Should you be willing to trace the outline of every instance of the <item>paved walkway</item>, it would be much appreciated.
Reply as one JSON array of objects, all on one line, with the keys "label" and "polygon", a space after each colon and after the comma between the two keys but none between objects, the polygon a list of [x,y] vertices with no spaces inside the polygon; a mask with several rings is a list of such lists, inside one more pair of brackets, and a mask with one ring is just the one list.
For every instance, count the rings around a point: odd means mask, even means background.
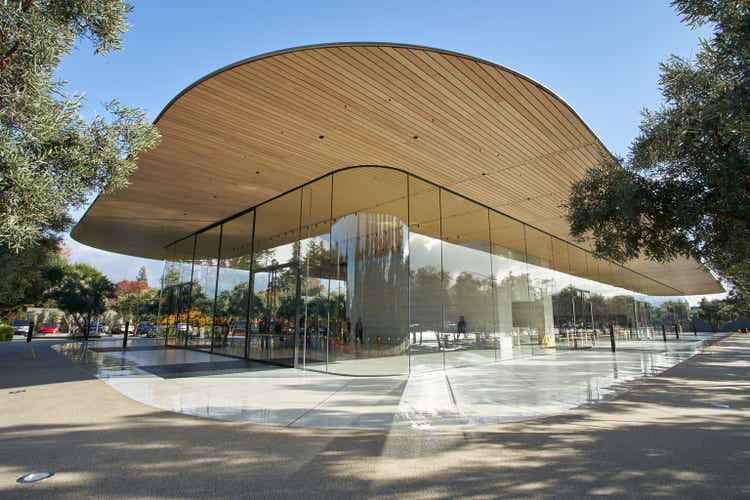
[{"label": "paved walkway", "polygon": [[[669,496],[684,498],[747,498],[750,494],[750,429],[747,421],[750,404],[750,339],[732,337],[658,376],[644,379],[616,398],[552,417],[524,422],[456,428],[365,430],[300,429],[211,420],[155,409],[125,397],[84,368],[38,342],[36,360],[28,359],[22,342],[0,344],[0,498],[285,498],[422,497],[426,498],[475,497],[581,497],[607,495],[618,497]],[[29,486],[14,483],[23,473],[43,469],[56,471],[55,477]]]},{"label": "paved walkway", "polygon": [[160,349],[156,342],[139,340],[123,353],[120,341],[99,341],[82,356],[80,343],[58,346],[70,358],[82,362],[111,386],[132,399],[160,409],[221,420],[250,422],[294,427],[387,429],[392,428],[423,428],[500,423],[533,419],[558,414],[581,405],[592,404],[612,397],[640,377],[656,375],[694,355],[703,343],[702,338],[690,336],[679,341],[643,341],[623,343],[615,355],[607,349],[547,351],[542,355],[413,374],[409,376],[351,377],[284,368],[183,349]]}]

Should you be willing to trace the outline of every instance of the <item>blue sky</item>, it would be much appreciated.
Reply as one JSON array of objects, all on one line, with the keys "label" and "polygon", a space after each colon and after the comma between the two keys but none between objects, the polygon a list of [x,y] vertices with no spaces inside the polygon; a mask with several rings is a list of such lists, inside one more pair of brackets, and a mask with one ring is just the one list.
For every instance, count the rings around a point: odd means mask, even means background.
[{"label": "blue sky", "polygon": [[[477,56],[519,71],[554,91],[571,105],[614,154],[624,154],[637,131],[641,109],[659,105],[658,65],[672,53],[690,57],[697,52],[699,36],[707,36],[707,31],[693,31],[682,24],[667,0],[624,1],[498,1],[449,2],[442,1],[380,2],[332,1],[277,2],[160,0],[132,1],[134,9],[130,17],[131,28],[124,39],[124,50],[102,57],[93,55],[90,45],[83,43],[64,59],[58,73],[71,89],[86,94],[88,116],[100,110],[102,103],[114,98],[146,109],[153,119],[175,94],[202,76],[229,63],[264,52],[313,43],[351,41],[382,41],[412,43],[442,48]],[[133,277],[141,262],[69,242],[73,259],[93,263],[116,280]],[[161,263],[146,262],[152,283],[158,279]],[[74,213],[77,219],[83,210]]]}]

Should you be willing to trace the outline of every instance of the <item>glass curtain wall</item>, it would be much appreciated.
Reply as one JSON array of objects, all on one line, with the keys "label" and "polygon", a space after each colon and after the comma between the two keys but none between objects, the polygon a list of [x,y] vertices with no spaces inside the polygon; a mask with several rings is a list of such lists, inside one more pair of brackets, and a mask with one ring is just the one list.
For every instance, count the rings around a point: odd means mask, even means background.
[{"label": "glass curtain wall", "polygon": [[447,301],[447,291],[444,285],[442,270],[442,250],[440,204],[440,191],[438,187],[410,176],[408,180],[409,202],[409,316],[408,320],[410,363],[411,371],[431,370],[443,367],[444,359],[442,340],[444,336],[443,322],[445,317],[444,308]]},{"label": "glass curtain wall", "polygon": [[333,177],[331,176],[310,184],[302,188],[300,224],[300,295],[301,320],[300,347],[300,362],[302,366],[327,371],[331,344],[333,338],[331,334],[332,310],[343,311],[332,306],[336,303],[336,297],[331,295],[331,281],[336,275],[336,267],[333,262],[331,251],[331,202]]},{"label": "glass curtain wall", "polygon": [[187,346],[203,350],[210,350],[212,344],[214,312],[214,304],[216,293],[218,261],[220,255],[221,225],[196,235],[195,252],[193,261],[190,297],[190,303],[188,311],[188,325]]},{"label": "glass curtain wall", "polygon": [[250,212],[221,225],[221,247],[218,271],[213,327],[213,335],[212,350],[217,353],[241,357],[245,357],[245,346],[249,330],[248,312],[250,301],[250,273],[252,258],[252,238],[254,219],[254,212]]},{"label": "glass curtain wall", "polygon": [[300,213],[303,190],[299,189],[274,199],[255,210],[255,227],[253,247],[253,288],[250,336],[248,358],[267,361],[286,366],[299,366],[299,348],[298,329],[301,321],[299,304],[300,292]]},{"label": "glass curtain wall", "polygon": [[477,364],[548,352],[552,349],[589,349],[612,331],[620,340],[653,338],[651,309],[634,290],[648,290],[661,295],[675,295],[675,291],[615,264],[597,259],[582,249],[440,187],[395,169],[380,167],[357,167],[336,172],[271,200],[240,215],[167,247],[162,283],[159,324],[168,345],[188,347],[284,365],[351,375],[388,375]]},{"label": "glass curtain wall", "polygon": [[522,224],[517,221],[496,212],[490,211],[489,216],[494,294],[495,318],[494,326],[497,338],[498,355],[499,359],[511,359],[514,353],[531,352],[531,348],[526,341],[522,341],[521,334],[524,328],[525,308],[524,304],[528,297],[528,291],[524,228]]},{"label": "glass curtain wall", "polygon": [[403,373],[408,371],[408,228],[407,175],[397,170],[378,168],[356,168],[334,174],[333,183],[330,243],[335,272],[331,285],[335,321],[327,370],[338,373],[359,374],[378,374]]},{"label": "glass curtain wall", "polygon": [[164,271],[162,279],[163,286],[161,300],[160,327],[168,345],[177,346],[184,346],[187,342],[189,310],[191,303],[190,299],[192,272],[192,264],[195,247],[195,236],[190,236],[171,245],[167,250],[169,260],[165,262]]},{"label": "glass curtain wall", "polygon": [[443,324],[443,347],[446,354],[445,366],[461,366],[493,361],[496,357],[493,326],[494,314],[489,218],[488,209],[442,189],[440,195],[441,206],[443,285],[446,291]]}]

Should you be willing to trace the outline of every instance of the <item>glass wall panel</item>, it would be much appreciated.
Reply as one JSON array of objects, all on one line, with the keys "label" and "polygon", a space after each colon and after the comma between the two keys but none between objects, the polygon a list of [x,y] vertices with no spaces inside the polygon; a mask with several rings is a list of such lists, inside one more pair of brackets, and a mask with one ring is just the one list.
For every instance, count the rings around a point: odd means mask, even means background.
[{"label": "glass wall panel", "polygon": [[166,275],[163,281],[167,284],[163,293],[171,315],[168,320],[170,331],[165,333],[168,345],[184,346],[187,341],[189,308],[191,302],[190,298],[192,265],[195,242],[195,237],[191,236],[174,244],[171,253],[172,264],[166,268]]},{"label": "glass wall panel", "polygon": [[413,177],[409,177],[409,237],[410,307],[409,317],[411,368],[412,372],[443,368],[443,354],[442,349],[444,306],[447,302],[447,294],[442,273],[442,251],[440,211],[440,193],[438,187]]},{"label": "glass wall panel", "polygon": [[639,294],[644,292],[665,293],[669,288],[617,264],[594,258],[589,252],[398,170],[378,167],[346,169],[268,202],[239,217],[167,247],[158,306],[160,329],[167,334],[167,343],[299,367],[355,375],[382,375],[469,365],[542,352],[549,348],[588,348],[612,329],[621,341],[653,338],[653,323],[665,314]]},{"label": "glass wall panel", "polygon": [[297,189],[256,208],[253,275],[253,300],[249,358],[267,360],[287,366],[298,366],[299,356],[297,333],[300,320],[299,303],[300,292],[299,271],[299,244],[301,195],[302,191]]},{"label": "glass wall panel", "polygon": [[248,332],[248,317],[250,271],[252,251],[252,236],[254,211],[222,224],[221,257],[219,263],[215,311],[213,352],[238,356],[245,356],[245,343]]},{"label": "glass wall panel", "polygon": [[530,325],[532,338],[536,340],[537,344],[544,348],[550,348],[556,345],[553,308],[553,296],[556,290],[555,283],[556,272],[551,269],[553,258],[553,249],[551,236],[528,226],[524,226],[527,252],[527,260],[529,295],[529,307]]},{"label": "glass wall panel", "polygon": [[333,199],[331,245],[336,272],[331,281],[332,309],[331,341],[328,366],[331,372],[361,374],[383,374],[404,373],[408,371],[408,294],[407,237],[408,233],[407,188],[406,174],[392,169],[370,167],[337,172],[333,177]]},{"label": "glass wall panel", "polygon": [[447,301],[444,311],[443,326],[446,355],[446,367],[468,365],[495,360],[496,354],[493,320],[494,316],[489,221],[488,209],[442,189],[441,194],[441,205],[443,268],[444,287],[447,291]]},{"label": "glass wall panel", "polygon": [[188,346],[204,350],[210,350],[211,346],[214,314],[214,301],[215,297],[221,227],[217,226],[197,235],[196,240],[192,276],[192,289],[190,297]]},{"label": "glass wall panel", "polygon": [[560,289],[563,307],[570,303],[569,316],[566,315],[567,322],[565,326],[565,338],[568,342],[567,347],[576,349],[593,347],[593,340],[592,305],[591,301],[592,289],[592,282],[585,277],[590,275],[587,263],[587,252],[576,246],[568,245],[568,253],[570,269],[570,276],[564,280],[565,287]]},{"label": "glass wall panel", "polygon": [[332,262],[330,246],[332,182],[333,178],[329,176],[302,188],[301,235],[300,247],[301,255],[300,261],[302,310],[301,341],[301,366],[318,370],[326,370],[328,359],[331,303],[330,302],[330,281],[336,269]]},{"label": "glass wall panel", "polygon": [[157,325],[158,333],[165,337],[165,342],[169,345],[174,344],[174,328],[176,316],[176,302],[173,291],[174,287],[179,281],[179,272],[175,258],[175,249],[174,245],[170,245],[165,250],[165,258],[163,270],[161,278],[161,286],[159,298],[159,308]]},{"label": "glass wall panel", "polygon": [[524,229],[521,223],[501,214],[491,211],[489,215],[491,238],[492,269],[494,285],[494,318],[493,327],[498,339],[498,359],[509,359],[523,352],[531,352],[529,346],[522,345],[520,332],[525,326],[526,311],[524,304],[528,299],[527,268],[526,262]]}]

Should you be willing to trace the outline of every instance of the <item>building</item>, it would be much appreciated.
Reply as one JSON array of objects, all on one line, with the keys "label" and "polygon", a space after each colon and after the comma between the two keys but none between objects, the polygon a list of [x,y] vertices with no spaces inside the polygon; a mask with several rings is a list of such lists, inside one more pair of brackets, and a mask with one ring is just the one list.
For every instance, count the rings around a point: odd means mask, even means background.
[{"label": "building", "polygon": [[77,241],[110,251],[166,260],[162,281],[161,320],[168,344],[335,373],[377,375],[494,361],[536,349],[584,347],[611,322],[628,337],[649,336],[649,307],[637,298],[642,295],[669,296],[722,292],[722,287],[698,262],[683,258],[664,265],[641,259],[620,265],[597,259],[569,235],[562,207],[571,185],[608,150],[565,102],[544,87],[507,68],[468,56],[431,48],[381,43],[350,43],[302,47],[258,56],[218,70],[183,91],[169,103],[156,120],[163,137],[160,147],[142,156],[128,189],[100,196],[71,233]]}]

